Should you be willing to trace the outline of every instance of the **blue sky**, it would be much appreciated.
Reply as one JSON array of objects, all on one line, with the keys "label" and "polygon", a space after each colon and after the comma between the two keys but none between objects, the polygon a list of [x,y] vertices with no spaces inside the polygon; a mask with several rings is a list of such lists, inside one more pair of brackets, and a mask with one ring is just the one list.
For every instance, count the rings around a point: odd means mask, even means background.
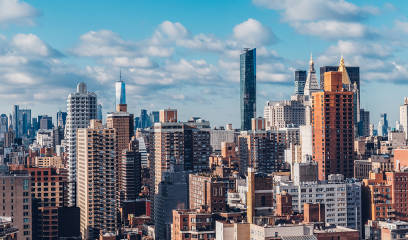
[{"label": "blue sky", "polygon": [[361,106],[371,111],[371,121],[377,123],[380,112],[388,112],[392,126],[399,117],[399,106],[408,94],[408,63],[407,52],[408,20],[406,14],[408,7],[406,1],[287,0],[163,1],[36,1],[0,0],[0,83],[3,87],[0,91],[0,112],[10,113],[12,103],[33,108],[33,115],[46,113],[54,116],[56,111],[65,109],[67,95],[74,90],[77,82],[84,81],[89,85],[88,89],[96,92],[105,112],[113,110],[114,98],[113,86],[121,68],[126,82],[129,111],[139,114],[140,109],[156,110],[172,106],[178,109],[182,121],[194,116],[201,116],[211,121],[212,125],[224,125],[230,122],[239,128],[239,52],[243,47],[257,47],[257,73],[258,87],[257,103],[258,115],[263,115],[263,107],[266,101],[288,99],[293,92],[293,70],[299,68],[307,69],[310,52],[314,57],[316,67],[337,63],[343,54],[347,65],[361,66]]}]

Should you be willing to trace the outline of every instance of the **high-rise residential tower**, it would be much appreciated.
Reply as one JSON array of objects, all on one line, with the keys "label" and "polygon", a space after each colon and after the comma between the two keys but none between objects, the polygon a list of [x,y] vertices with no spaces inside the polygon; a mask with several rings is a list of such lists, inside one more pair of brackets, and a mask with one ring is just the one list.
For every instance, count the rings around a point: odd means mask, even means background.
[{"label": "high-rise residential tower", "polygon": [[295,86],[295,94],[298,95],[303,95],[304,93],[304,89],[306,81],[306,71],[304,70],[296,70],[295,73],[295,82],[294,80]]},{"label": "high-rise residential tower", "polygon": [[77,85],[77,91],[73,93],[69,94],[67,101],[67,118],[65,132],[65,137],[67,141],[68,165],[68,200],[70,206],[75,206],[76,202],[76,190],[77,168],[77,163],[76,159],[77,153],[76,149],[77,139],[76,137],[77,129],[82,128],[87,128],[91,119],[96,119],[97,107],[97,97],[95,93],[87,91],[87,87],[85,83],[82,82]]},{"label": "high-rise residential tower", "polygon": [[241,122],[241,130],[251,130],[251,119],[256,117],[256,48],[252,49],[244,49],[244,52],[240,56],[240,100]]},{"label": "high-rise residential tower", "polygon": [[77,205],[80,209],[80,228],[82,239],[99,239],[100,230],[115,233],[117,224],[116,209],[118,205],[116,196],[117,192],[117,162],[115,149],[116,141],[116,133],[115,129],[109,128],[104,128],[100,120],[91,120],[89,128],[84,128],[78,129],[77,136],[78,171],[77,184]]},{"label": "high-rise residential tower", "polygon": [[400,123],[405,134],[405,138],[408,139],[408,97],[405,97],[404,100],[404,104],[400,106]]},{"label": "high-rise residential tower", "polygon": [[353,97],[353,92],[344,89],[345,83],[343,83],[342,72],[325,72],[324,91],[313,93],[312,103],[312,109],[313,149],[313,158],[318,164],[318,175],[320,180],[327,180],[328,175],[340,173],[348,178],[353,177],[354,147]]}]

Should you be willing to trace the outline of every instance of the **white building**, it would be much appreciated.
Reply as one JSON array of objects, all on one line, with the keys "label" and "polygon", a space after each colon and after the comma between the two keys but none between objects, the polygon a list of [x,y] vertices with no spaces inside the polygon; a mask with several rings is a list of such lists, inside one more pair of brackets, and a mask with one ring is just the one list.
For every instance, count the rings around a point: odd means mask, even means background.
[{"label": "white building", "polygon": [[210,132],[210,142],[212,149],[212,151],[221,151],[221,143],[224,142],[234,142],[235,137],[235,132],[234,130],[216,129],[212,129]]},{"label": "white building", "polygon": [[54,141],[53,134],[53,130],[51,129],[40,129],[37,131],[36,138],[36,143],[41,147],[52,147],[53,145],[53,139]]},{"label": "white building", "polygon": [[292,96],[292,100],[277,101],[279,102],[269,101],[267,102],[264,108],[264,117],[266,121],[266,129],[273,128],[284,128],[290,125],[300,126],[305,124],[305,108],[303,104],[303,99],[301,95],[296,96]]},{"label": "white building", "polygon": [[77,175],[76,146],[77,139],[76,138],[76,133],[78,128],[87,128],[91,119],[97,119],[97,97],[95,93],[89,92],[87,91],[87,87],[85,83],[79,83],[77,86],[77,91],[73,93],[69,94],[67,101],[67,115],[65,133],[65,137],[67,141],[68,165],[68,182],[69,180],[68,189],[68,196],[69,205],[73,207],[76,203],[76,199],[75,196],[76,192],[76,188],[75,184]]},{"label": "white building", "polygon": [[294,212],[303,212],[303,207],[304,203],[321,203],[325,204],[325,220],[327,224],[333,224],[358,230],[361,230],[361,182],[357,182],[351,179],[344,180],[343,175],[337,174],[333,175],[329,175],[329,181],[302,182],[298,185],[291,181],[281,181],[276,183],[274,187],[274,195],[279,194],[285,191],[292,196],[292,206]]},{"label": "white building", "polygon": [[408,97],[405,97],[404,100],[404,105],[400,106],[400,120],[399,122],[402,127],[402,128],[405,133],[405,138],[408,139]]}]

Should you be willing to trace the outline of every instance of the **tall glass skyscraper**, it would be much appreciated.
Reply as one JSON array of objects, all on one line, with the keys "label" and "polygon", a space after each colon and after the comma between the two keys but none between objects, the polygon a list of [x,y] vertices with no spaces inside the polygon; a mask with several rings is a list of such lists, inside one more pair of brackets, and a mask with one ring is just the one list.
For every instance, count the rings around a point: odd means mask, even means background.
[{"label": "tall glass skyscraper", "polygon": [[244,49],[244,52],[240,56],[240,99],[241,121],[241,130],[251,130],[251,118],[256,118],[256,48],[251,49]]},{"label": "tall glass skyscraper", "polygon": [[125,83],[121,80],[120,80],[115,83],[116,92],[116,96],[115,101],[116,101],[116,105],[122,104],[126,104],[126,96]]},{"label": "tall glass skyscraper", "polygon": [[306,81],[306,71],[304,70],[295,70],[295,94],[298,95],[302,95],[304,94],[304,90]]}]

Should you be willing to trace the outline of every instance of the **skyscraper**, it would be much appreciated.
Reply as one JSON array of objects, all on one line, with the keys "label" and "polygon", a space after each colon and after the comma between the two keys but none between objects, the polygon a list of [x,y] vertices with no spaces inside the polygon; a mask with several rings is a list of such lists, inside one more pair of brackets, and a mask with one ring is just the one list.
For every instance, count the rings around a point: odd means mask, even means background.
[{"label": "skyscraper", "polygon": [[408,97],[405,97],[404,100],[404,104],[400,106],[400,123],[405,134],[405,138],[408,139]]},{"label": "skyscraper", "polygon": [[[117,175],[118,191],[121,187],[120,186],[121,182],[120,180],[122,171],[121,166],[121,155],[123,150],[128,149],[129,143],[134,134],[134,121],[133,114],[127,113],[126,95],[125,84],[123,81],[116,82],[116,96],[119,101],[117,101],[116,112],[110,113],[107,116],[106,123],[108,128],[111,128],[116,130],[117,143],[114,150],[118,153],[116,157],[116,162],[119,174]],[[121,194],[117,194],[118,199]],[[118,84],[120,90],[118,92]]]},{"label": "skyscraper", "polygon": [[97,119],[102,121],[103,119],[102,109],[102,105],[100,104],[98,104],[97,107]]},{"label": "skyscraper", "polygon": [[314,62],[312,56],[313,55],[311,55],[309,63],[309,72],[308,72],[304,88],[304,95],[307,96],[307,100],[311,98],[312,94],[313,93],[321,90],[321,89],[318,84],[316,76],[316,72],[314,66]]},{"label": "skyscraper", "polygon": [[256,48],[250,49],[246,48],[240,56],[240,100],[241,122],[241,130],[251,130],[251,119],[256,117]]},{"label": "skyscraper", "polygon": [[116,111],[121,111],[120,109],[121,105],[126,105],[126,95],[125,84],[120,77],[120,80],[115,82],[116,96],[115,94]]},{"label": "skyscraper", "polygon": [[294,80],[295,86],[295,94],[298,95],[303,95],[304,93],[304,89],[306,81],[306,71],[304,70],[296,70],[295,73],[295,82]]},{"label": "skyscraper", "polygon": [[141,154],[139,151],[139,143],[137,139],[133,137],[129,144],[127,149],[125,149],[121,152],[120,161],[120,174],[119,172],[120,178],[119,189],[121,201],[135,200],[140,192],[141,188]]},{"label": "skyscraper", "polygon": [[325,72],[336,71],[340,71],[340,68],[342,68],[344,72],[348,73],[344,75],[343,78],[347,78],[350,83],[350,87],[354,89],[348,89],[354,92],[354,98],[353,96],[354,106],[354,112],[355,134],[358,134],[358,125],[361,120],[360,119],[360,76],[359,67],[349,67],[351,66],[346,67],[344,64],[344,60],[341,56],[340,65],[338,66],[326,66],[320,67],[320,85],[322,89],[324,85],[324,74]]},{"label": "skyscraper", "polygon": [[358,128],[359,136],[369,136],[370,134],[370,113],[368,110],[360,109],[360,121],[358,124]]},{"label": "skyscraper", "polygon": [[39,129],[52,129],[53,125],[52,122],[52,117],[47,115],[41,115],[43,116],[38,116],[38,119]]},{"label": "skyscraper", "polygon": [[61,128],[65,128],[67,115],[67,112],[64,112],[61,111],[57,112],[57,127]]},{"label": "skyscraper", "polygon": [[31,128],[31,109],[20,109],[18,105],[14,105],[13,107],[12,118],[12,127],[16,134],[16,138],[20,138],[28,136],[29,132]]},{"label": "skyscraper", "polygon": [[6,114],[1,114],[0,117],[0,141],[3,141],[5,136],[3,135],[7,132],[8,128],[8,118]]},{"label": "skyscraper", "polygon": [[159,122],[159,111],[152,111],[150,114],[150,121],[152,125],[157,122]]},{"label": "skyscraper", "polygon": [[[349,77],[351,84],[352,84],[356,83],[357,85],[358,91],[360,96],[360,76],[359,67],[355,67],[347,66],[349,67],[345,67]],[[320,88],[324,89],[324,81],[325,81],[324,77],[324,73],[327,72],[334,71],[338,71],[339,67],[340,66],[322,66],[324,67],[320,67]]]},{"label": "skyscraper", "polygon": [[348,178],[353,177],[354,147],[354,133],[353,110],[353,92],[347,90],[343,88],[344,84],[342,80],[343,72],[325,72],[324,91],[313,93],[312,115],[313,143],[313,159],[318,162],[319,176],[319,180],[327,180],[328,175],[338,173],[342,174]]},{"label": "skyscraper", "polygon": [[388,124],[387,115],[388,114],[384,113],[380,115],[380,119],[378,124],[377,131],[378,136],[384,136],[384,137],[388,136]]},{"label": "skyscraper", "polygon": [[141,112],[140,116],[141,124],[141,128],[147,128],[151,126],[150,118],[148,114],[146,109],[142,109]]},{"label": "skyscraper", "polygon": [[76,202],[76,190],[77,168],[76,153],[77,155],[76,147],[77,141],[76,134],[78,128],[88,128],[90,119],[96,119],[97,107],[97,97],[95,93],[89,92],[88,93],[86,84],[82,82],[77,85],[77,91],[68,95],[67,102],[67,118],[65,132],[65,137],[67,141],[68,165],[68,200],[70,206],[75,206]]},{"label": "skyscraper", "polygon": [[115,129],[103,127],[101,121],[92,119],[89,128],[84,128],[78,129],[77,143],[78,165],[77,192],[78,206],[80,209],[80,228],[82,239],[99,239],[100,230],[115,233],[117,224],[116,212],[117,204],[117,200],[116,196],[117,192],[117,164],[115,148],[116,142],[116,133]]}]

